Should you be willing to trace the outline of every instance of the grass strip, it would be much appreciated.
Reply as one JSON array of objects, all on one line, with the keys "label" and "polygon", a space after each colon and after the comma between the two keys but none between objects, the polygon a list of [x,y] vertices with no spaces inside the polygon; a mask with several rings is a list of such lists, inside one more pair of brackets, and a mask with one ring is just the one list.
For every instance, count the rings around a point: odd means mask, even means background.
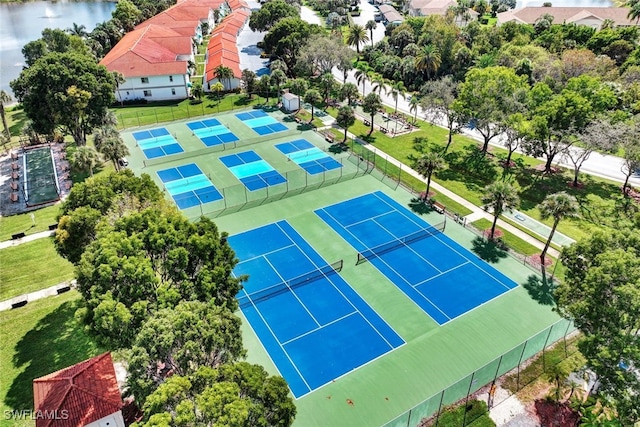
[{"label": "grass strip", "polygon": [[72,264],[58,254],[55,249],[52,238],[43,238],[0,250],[0,284],[0,300],[6,300],[19,295],[47,288],[74,277],[74,268]]},{"label": "grass strip", "polygon": [[[59,214],[59,204],[46,207],[31,212],[3,217],[0,217],[0,241],[10,240],[12,235],[23,232],[28,235],[48,230],[49,225],[56,224],[56,216]],[[32,213],[34,217],[32,221],[31,217]]]},{"label": "grass strip", "polygon": [[[80,295],[74,290],[64,294],[31,302],[21,308],[0,312],[0,337],[2,341],[0,348],[0,398],[3,413],[10,410],[28,410],[33,408],[33,379],[43,376],[95,356],[103,352],[92,339],[85,334],[83,326],[78,323],[74,316]],[[0,427],[28,426],[35,426],[35,421],[30,419],[21,421],[9,420],[3,416],[0,420]]]}]

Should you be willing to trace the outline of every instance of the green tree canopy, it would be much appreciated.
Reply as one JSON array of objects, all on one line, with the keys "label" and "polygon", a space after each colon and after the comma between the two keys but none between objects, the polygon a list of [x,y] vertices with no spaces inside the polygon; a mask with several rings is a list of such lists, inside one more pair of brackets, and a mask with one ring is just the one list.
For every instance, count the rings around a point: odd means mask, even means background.
[{"label": "green tree canopy", "polygon": [[10,84],[17,98],[22,104],[26,115],[33,123],[34,130],[41,134],[52,135],[58,127],[66,133],[72,135],[76,144],[80,146],[86,144],[86,136],[97,126],[101,124],[109,106],[115,101],[115,80],[113,75],[103,66],[97,64],[93,58],[74,53],[51,53],[39,59],[31,66],[22,71],[19,77]]},{"label": "green tree canopy", "polygon": [[337,124],[344,129],[344,138],[343,142],[347,140],[347,136],[348,128],[355,123],[355,114],[353,110],[350,106],[346,105],[339,108],[338,113],[336,119]]},{"label": "green tree canopy", "polygon": [[280,20],[284,18],[291,17],[296,18],[300,16],[300,12],[299,8],[282,0],[270,0],[262,5],[259,9],[252,12],[249,21],[249,26],[251,30],[260,32],[269,30]]},{"label": "green tree canopy", "polygon": [[139,402],[143,402],[151,393],[171,375],[187,376],[193,373],[200,367],[218,367],[223,364],[233,362],[246,355],[242,345],[241,320],[228,309],[210,303],[195,301],[185,301],[172,308],[159,309],[145,321],[135,339],[128,360],[128,368],[129,376],[127,380],[129,391]]},{"label": "green tree canopy", "polygon": [[232,276],[231,272],[237,261],[234,253],[226,241],[226,233],[219,233],[215,224],[204,217],[192,223],[173,207],[157,205],[141,210],[136,210],[115,220],[113,224],[100,228],[94,241],[88,245],[79,262],[76,271],[78,288],[84,299],[84,306],[81,310],[81,314],[90,331],[95,332],[101,341],[117,348],[129,346],[141,326],[151,313],[161,308],[174,306],[182,301],[206,301],[233,311],[237,308],[236,294],[241,288],[241,280]]},{"label": "green tree canopy", "polygon": [[517,189],[510,183],[502,181],[498,181],[489,185],[485,188],[482,200],[486,207],[490,208],[494,217],[489,238],[493,241],[495,233],[495,229],[499,216],[506,211],[510,212],[519,205],[520,200],[518,196]]},{"label": "green tree canopy", "polygon": [[290,73],[294,70],[297,62],[299,50],[303,47],[312,34],[320,34],[323,30],[320,26],[313,24],[309,24],[298,17],[287,17],[280,20],[270,28],[263,41],[265,51],[275,57],[283,61],[286,65]]},{"label": "green tree canopy", "polygon": [[632,425],[640,419],[640,379],[635,369],[640,366],[640,273],[640,234],[634,229],[598,231],[590,237],[563,249],[561,259],[565,269],[565,280],[560,283],[556,291],[557,306],[560,314],[573,321],[583,334],[578,346],[588,365],[598,376],[601,386],[600,390],[613,399],[623,425]]},{"label": "green tree canopy", "polygon": [[286,427],[292,425],[296,412],[295,404],[288,395],[289,391],[285,381],[280,376],[269,376],[262,366],[241,362],[223,365],[218,368],[202,367],[188,377],[172,376],[147,398],[143,407],[145,419],[140,427],[165,426],[191,426],[195,425],[267,427],[271,426]]},{"label": "green tree canopy", "polygon": [[369,134],[373,133],[374,127],[374,118],[377,113],[383,108],[382,102],[378,94],[371,92],[363,99],[363,103],[362,107],[364,112],[369,114],[371,119],[370,124],[370,129]]}]

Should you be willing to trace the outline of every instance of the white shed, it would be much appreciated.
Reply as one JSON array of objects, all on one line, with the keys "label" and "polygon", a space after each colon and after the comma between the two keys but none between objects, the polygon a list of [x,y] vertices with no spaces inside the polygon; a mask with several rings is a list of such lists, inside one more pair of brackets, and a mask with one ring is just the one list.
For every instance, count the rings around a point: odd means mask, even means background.
[{"label": "white shed", "polygon": [[284,109],[290,112],[296,111],[300,109],[300,99],[297,95],[287,92],[282,95],[282,102]]}]

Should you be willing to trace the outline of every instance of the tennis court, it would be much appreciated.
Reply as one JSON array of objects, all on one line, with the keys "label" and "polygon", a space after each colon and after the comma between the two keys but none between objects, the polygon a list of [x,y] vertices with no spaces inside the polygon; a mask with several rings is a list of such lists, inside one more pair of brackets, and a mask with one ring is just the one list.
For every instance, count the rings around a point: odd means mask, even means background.
[{"label": "tennis court", "polygon": [[23,157],[23,186],[24,196],[27,206],[34,206],[54,201],[60,199],[60,192],[58,184],[58,178],[51,148],[46,147],[25,150]]},{"label": "tennis court", "polygon": [[183,166],[161,170],[157,172],[164,186],[180,209],[184,209],[222,199],[222,196],[208,178],[194,162]]},{"label": "tennis court", "polygon": [[238,297],[241,310],[280,373],[286,380],[294,396],[299,398],[323,386],[404,344],[404,340],[359,296],[340,275],[342,262],[329,264],[284,220],[231,236],[228,240],[240,261],[234,270],[235,276],[250,275]]},{"label": "tennis court", "polygon": [[516,283],[440,232],[444,228],[430,225],[384,193],[377,191],[317,210],[316,214],[320,217],[358,251],[358,262],[369,261],[412,300],[440,325],[458,317],[518,286]]},{"label": "tennis court", "polygon": [[220,121],[214,118],[200,120],[187,123],[187,127],[202,141],[205,146],[209,147],[222,144],[234,142],[240,139],[234,134],[224,125],[220,123]]},{"label": "tennis court", "polygon": [[254,131],[262,136],[288,130],[286,126],[262,110],[254,110],[236,114],[235,116]]},{"label": "tennis court", "polygon": [[265,161],[253,150],[247,151],[220,157],[220,161],[232,172],[234,176],[244,184],[246,188],[252,191],[280,184],[285,183],[286,179],[269,164]]},{"label": "tennis court", "polygon": [[136,145],[142,150],[147,159],[151,159],[180,153],[184,151],[178,142],[169,132],[165,127],[135,132],[131,133],[136,141]]},{"label": "tennis court", "polygon": [[305,139],[301,139],[292,141],[274,145],[276,148],[286,156],[290,160],[296,163],[308,173],[312,175],[335,169],[342,167],[340,163],[318,148]]}]

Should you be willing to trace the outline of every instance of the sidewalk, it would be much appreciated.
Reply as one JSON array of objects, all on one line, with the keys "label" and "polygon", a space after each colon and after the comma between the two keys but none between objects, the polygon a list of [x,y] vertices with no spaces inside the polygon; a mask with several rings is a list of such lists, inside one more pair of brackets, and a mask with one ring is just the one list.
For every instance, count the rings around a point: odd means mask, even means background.
[{"label": "sidewalk", "polygon": [[[434,190],[446,196],[469,209],[473,212],[465,217],[468,223],[483,218],[493,222],[493,216],[489,213],[439,184],[432,181],[430,185]],[[513,234],[530,244],[542,250],[545,244],[526,233],[501,219],[498,219],[497,225],[504,230]],[[426,180],[417,172],[401,162],[369,144],[364,143],[363,147],[377,154],[385,157],[394,165],[400,167],[408,173],[426,184]],[[547,253],[554,258],[558,258],[560,252],[550,246]],[[350,134],[350,137],[355,139],[355,135]]]},{"label": "sidewalk", "polygon": [[10,247],[15,246],[35,240],[52,236],[55,234],[55,230],[52,231],[48,230],[37,233],[31,234],[19,239],[12,240],[8,240],[0,242],[0,249],[2,249]]},{"label": "sidewalk", "polygon": [[27,294],[20,295],[5,301],[0,301],[0,311],[3,311],[12,309],[12,304],[24,302],[23,305],[29,302],[48,297],[58,295],[76,287],[76,280],[72,279],[44,289]]}]

